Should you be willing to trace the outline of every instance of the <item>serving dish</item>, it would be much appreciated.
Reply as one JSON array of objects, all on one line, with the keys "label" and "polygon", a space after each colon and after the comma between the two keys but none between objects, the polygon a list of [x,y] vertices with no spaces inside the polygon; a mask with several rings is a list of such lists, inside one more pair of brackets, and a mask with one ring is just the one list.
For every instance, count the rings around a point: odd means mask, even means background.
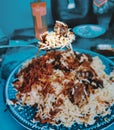
[{"label": "serving dish", "polygon": [[[62,125],[52,125],[47,123],[43,124],[39,122],[34,122],[33,119],[34,115],[37,110],[33,107],[27,106],[22,106],[19,104],[15,105],[11,103],[10,104],[10,100],[15,100],[16,98],[15,96],[17,92],[12,85],[12,83],[15,77],[15,75],[22,66],[23,63],[20,63],[12,72],[9,77],[6,84],[5,91],[5,96],[4,94],[5,101],[7,104],[8,109],[11,114],[18,122],[19,123],[23,126],[28,129],[36,130],[40,130],[40,129],[44,130],[48,130],[52,129],[57,130],[55,129],[64,130],[68,130],[66,129],[72,130],[77,129],[90,130],[101,129],[108,126],[114,122],[114,106],[111,107],[111,114],[104,117],[99,117],[98,121],[94,124],[92,125],[82,125],[75,123],[70,127],[68,128]],[[80,49],[74,49],[74,51],[76,51],[80,53],[84,53],[89,54],[93,57],[94,56],[98,56],[102,61],[105,66],[106,66],[105,71],[108,75],[111,72],[114,66],[114,63],[107,58],[99,54],[95,53],[91,51]],[[27,60],[29,60],[28,58]]]},{"label": "serving dish", "polygon": [[82,25],[76,26],[73,28],[73,32],[77,35],[84,38],[95,38],[102,35],[106,32],[106,29],[98,25],[94,24],[86,24]]}]

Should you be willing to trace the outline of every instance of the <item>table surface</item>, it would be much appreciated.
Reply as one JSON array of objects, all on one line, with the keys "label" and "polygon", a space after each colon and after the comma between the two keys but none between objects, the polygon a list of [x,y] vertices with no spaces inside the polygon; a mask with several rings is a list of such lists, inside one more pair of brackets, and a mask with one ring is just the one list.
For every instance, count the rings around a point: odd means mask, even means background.
[{"label": "table surface", "polygon": [[[0,64],[0,77],[1,75],[0,82],[0,129],[3,130],[27,130],[22,126],[16,121],[12,117],[8,111],[7,111],[5,103],[4,104],[3,94],[5,83],[12,70],[21,62],[30,57],[36,54],[37,50],[36,48],[32,47],[17,47],[13,48],[9,48],[4,50],[5,49],[0,49],[0,52],[2,52],[1,56],[2,60],[2,62]],[[105,44],[106,43],[114,44],[114,39],[109,36],[108,37],[106,33],[104,40],[104,36],[103,36],[96,38],[92,39],[78,38],[77,36],[76,41],[73,45],[74,47],[84,49],[90,49],[91,46],[96,45],[102,42]],[[18,40],[11,40],[10,39],[9,44],[25,44],[26,41]],[[112,125],[106,128],[106,130],[113,130],[114,128],[114,124],[112,124]]]}]

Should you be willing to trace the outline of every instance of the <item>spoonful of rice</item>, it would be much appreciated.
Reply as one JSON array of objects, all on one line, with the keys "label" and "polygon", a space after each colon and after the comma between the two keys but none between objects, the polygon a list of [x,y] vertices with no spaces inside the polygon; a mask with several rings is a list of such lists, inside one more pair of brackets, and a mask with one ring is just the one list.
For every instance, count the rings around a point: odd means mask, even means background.
[{"label": "spoonful of rice", "polygon": [[75,40],[75,35],[70,30],[68,27],[68,25],[62,22],[58,21],[57,20],[54,27],[54,31],[49,32],[45,32],[41,35],[41,39],[38,43],[39,45],[39,49],[42,50],[47,50],[61,48],[67,47],[65,48],[70,48],[72,49],[71,43]]},{"label": "spoonful of rice", "polygon": [[49,32],[49,31],[43,33],[43,35],[42,33],[38,42],[33,42],[29,44],[25,45],[26,44],[22,45],[1,45],[0,48],[6,48],[21,47],[27,46],[32,47],[36,47],[34,48],[38,49],[37,55],[39,54],[40,50],[47,50],[45,51],[61,48],[65,48],[63,47],[70,48],[72,50],[73,50],[72,47],[71,43],[75,40],[75,36],[73,32],[72,33],[68,27],[68,25],[62,22],[58,21],[56,21],[54,28],[54,30]]}]

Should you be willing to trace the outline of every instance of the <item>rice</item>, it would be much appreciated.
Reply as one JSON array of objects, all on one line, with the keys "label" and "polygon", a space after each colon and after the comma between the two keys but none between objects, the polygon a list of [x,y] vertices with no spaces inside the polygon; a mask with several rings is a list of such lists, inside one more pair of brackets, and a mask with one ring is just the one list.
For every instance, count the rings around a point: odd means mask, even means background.
[{"label": "rice", "polygon": [[75,34],[74,36],[73,32],[71,32],[67,25],[67,24],[64,23],[59,21],[56,21],[54,29],[54,31],[52,31],[48,32],[48,31],[43,33],[41,36],[41,40],[38,42],[40,50],[45,50],[57,48],[65,48],[63,47],[71,48],[71,44],[75,39]]},{"label": "rice", "polygon": [[[27,67],[24,63],[24,67],[18,73],[16,79],[13,83],[13,85],[18,92],[17,95],[17,101],[23,105],[28,105],[33,106],[35,105],[38,111],[34,117],[34,120],[39,121],[42,123],[60,124],[62,124],[68,128],[76,122],[80,124],[88,124],[90,125],[96,123],[95,117],[99,116],[104,116],[111,113],[110,106],[114,105],[114,81],[109,78],[114,76],[114,72],[108,75],[104,72],[105,67],[99,57],[92,57],[88,55],[84,54],[80,54],[76,52],[73,53],[70,49],[66,51],[55,51],[47,52],[47,54],[42,56],[38,58],[34,58],[31,62],[27,62]],[[23,76],[23,81],[22,79]]]}]

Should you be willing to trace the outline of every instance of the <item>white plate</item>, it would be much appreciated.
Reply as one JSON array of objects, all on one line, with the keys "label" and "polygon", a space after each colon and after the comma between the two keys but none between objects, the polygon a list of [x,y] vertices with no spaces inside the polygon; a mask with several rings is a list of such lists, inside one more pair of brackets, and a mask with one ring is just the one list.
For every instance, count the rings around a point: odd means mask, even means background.
[{"label": "white plate", "polygon": [[73,28],[73,32],[77,35],[81,37],[88,38],[95,38],[102,35],[106,32],[106,29],[98,25],[94,24],[87,24],[83,25],[76,26]]}]

